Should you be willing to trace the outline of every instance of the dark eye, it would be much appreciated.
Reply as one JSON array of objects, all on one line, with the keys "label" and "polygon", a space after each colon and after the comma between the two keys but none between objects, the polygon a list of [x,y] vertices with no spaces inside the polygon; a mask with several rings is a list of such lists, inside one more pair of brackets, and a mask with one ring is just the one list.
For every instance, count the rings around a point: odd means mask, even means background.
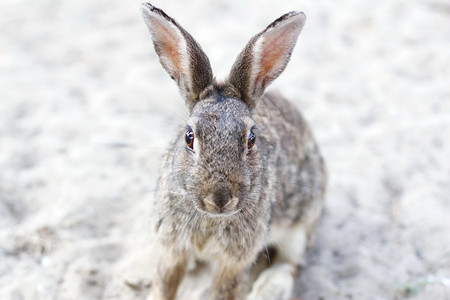
[{"label": "dark eye", "polygon": [[192,130],[188,129],[185,134],[185,141],[187,146],[191,149],[193,149],[194,139],[194,132]]},{"label": "dark eye", "polygon": [[254,146],[256,141],[256,137],[252,130],[251,130],[249,135],[248,138],[248,149],[250,149]]}]

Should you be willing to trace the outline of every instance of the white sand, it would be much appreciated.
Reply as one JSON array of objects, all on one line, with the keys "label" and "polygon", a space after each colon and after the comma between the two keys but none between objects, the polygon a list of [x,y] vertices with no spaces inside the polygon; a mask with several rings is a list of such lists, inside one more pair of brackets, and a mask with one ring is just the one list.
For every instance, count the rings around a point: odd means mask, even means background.
[{"label": "white sand", "polygon": [[[223,78],[237,55],[249,38],[283,13],[295,9],[306,11],[308,20],[287,70],[271,88],[280,90],[300,107],[313,128],[329,167],[330,181],[325,213],[318,229],[317,240],[298,279],[296,295],[299,299],[401,299],[409,294],[415,299],[450,299],[450,5],[447,0],[373,1],[293,1],[245,1],[160,1],[153,2],[175,18],[196,37],[210,57],[218,78]],[[176,87],[160,66],[139,11],[139,1],[2,0],[0,7],[0,299],[144,299],[151,278],[152,242],[150,234],[149,205],[155,186],[160,158],[174,133],[174,127],[187,116]],[[180,292],[189,295],[179,299],[191,299],[205,291],[205,271],[184,281]],[[137,286],[132,290],[125,281]]]}]

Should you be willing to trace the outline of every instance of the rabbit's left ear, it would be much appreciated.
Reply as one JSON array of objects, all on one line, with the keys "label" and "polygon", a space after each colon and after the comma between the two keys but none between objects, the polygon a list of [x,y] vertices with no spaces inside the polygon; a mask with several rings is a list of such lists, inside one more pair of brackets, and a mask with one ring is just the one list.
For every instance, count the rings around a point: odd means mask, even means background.
[{"label": "rabbit's left ear", "polygon": [[161,10],[153,6],[149,3],[142,3],[142,13],[144,20],[150,31],[155,49],[160,59],[160,62],[173,80],[177,83],[181,93],[185,99],[186,105],[190,111],[198,100],[201,92],[213,82],[213,77],[209,59],[198,44],[191,35]]},{"label": "rabbit's left ear", "polygon": [[259,100],[262,96],[267,86],[283,72],[289,61],[298,37],[304,25],[306,18],[303,12],[293,11],[282,16],[269,25],[266,29],[252,38],[238,57],[231,70],[229,77],[229,81],[241,94],[241,99],[246,102],[250,109],[254,108]]}]

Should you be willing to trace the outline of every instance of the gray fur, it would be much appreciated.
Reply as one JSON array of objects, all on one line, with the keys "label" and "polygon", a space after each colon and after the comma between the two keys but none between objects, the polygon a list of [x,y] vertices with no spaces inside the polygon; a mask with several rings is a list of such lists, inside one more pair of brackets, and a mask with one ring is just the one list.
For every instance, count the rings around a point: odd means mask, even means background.
[{"label": "gray fur", "polygon": [[[218,265],[211,293],[211,299],[240,299],[239,284],[258,255],[271,240],[276,228],[299,231],[309,237],[322,209],[326,180],[324,163],[308,125],[294,106],[275,93],[263,96],[264,88],[284,70],[304,21],[303,13],[293,12],[281,17],[250,41],[233,66],[229,79],[222,83],[215,83],[209,75],[210,65],[200,46],[190,47],[189,57],[201,58],[189,62],[191,72],[178,80],[189,82],[190,91],[194,90],[195,97],[190,93],[183,93],[191,115],[187,123],[182,125],[164,160],[153,207],[156,218],[155,228],[161,256],[149,299],[174,299],[177,287],[183,276],[188,258],[192,256]],[[251,70],[265,70],[264,66],[255,66],[255,44],[260,37],[267,38],[266,32],[273,28],[276,35],[278,26],[291,26],[288,37],[283,39],[280,45],[280,61],[270,65],[258,87],[252,81]],[[188,45],[198,45],[186,31],[161,11],[148,4],[144,4],[144,16],[152,34],[158,54],[162,53],[158,46],[165,43],[153,34],[152,14],[164,14],[168,29],[177,27],[186,39]],[[294,252],[282,254],[288,264],[294,267],[300,263],[302,258]],[[185,145],[185,132],[192,129],[195,135],[193,151]],[[255,288],[249,297],[270,299],[270,295]],[[256,134],[256,145],[248,149],[248,137],[251,130]],[[284,273],[279,271],[287,268],[281,265],[276,272],[292,277],[294,272]],[[277,295],[290,293],[290,286],[283,290],[277,291]],[[298,244],[299,253],[303,253],[304,244]]]}]

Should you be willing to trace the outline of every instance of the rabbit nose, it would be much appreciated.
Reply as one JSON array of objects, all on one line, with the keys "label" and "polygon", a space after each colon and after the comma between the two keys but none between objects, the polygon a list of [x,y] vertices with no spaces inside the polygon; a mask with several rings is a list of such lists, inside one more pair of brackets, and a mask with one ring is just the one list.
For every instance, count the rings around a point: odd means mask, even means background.
[{"label": "rabbit nose", "polygon": [[223,187],[214,191],[213,196],[213,200],[215,205],[219,208],[223,208],[231,199],[231,191],[228,189]]},{"label": "rabbit nose", "polygon": [[232,212],[236,210],[239,200],[237,197],[232,195],[231,189],[223,187],[216,189],[209,194],[203,201],[204,205],[204,209],[209,212],[222,214],[223,213]]}]

